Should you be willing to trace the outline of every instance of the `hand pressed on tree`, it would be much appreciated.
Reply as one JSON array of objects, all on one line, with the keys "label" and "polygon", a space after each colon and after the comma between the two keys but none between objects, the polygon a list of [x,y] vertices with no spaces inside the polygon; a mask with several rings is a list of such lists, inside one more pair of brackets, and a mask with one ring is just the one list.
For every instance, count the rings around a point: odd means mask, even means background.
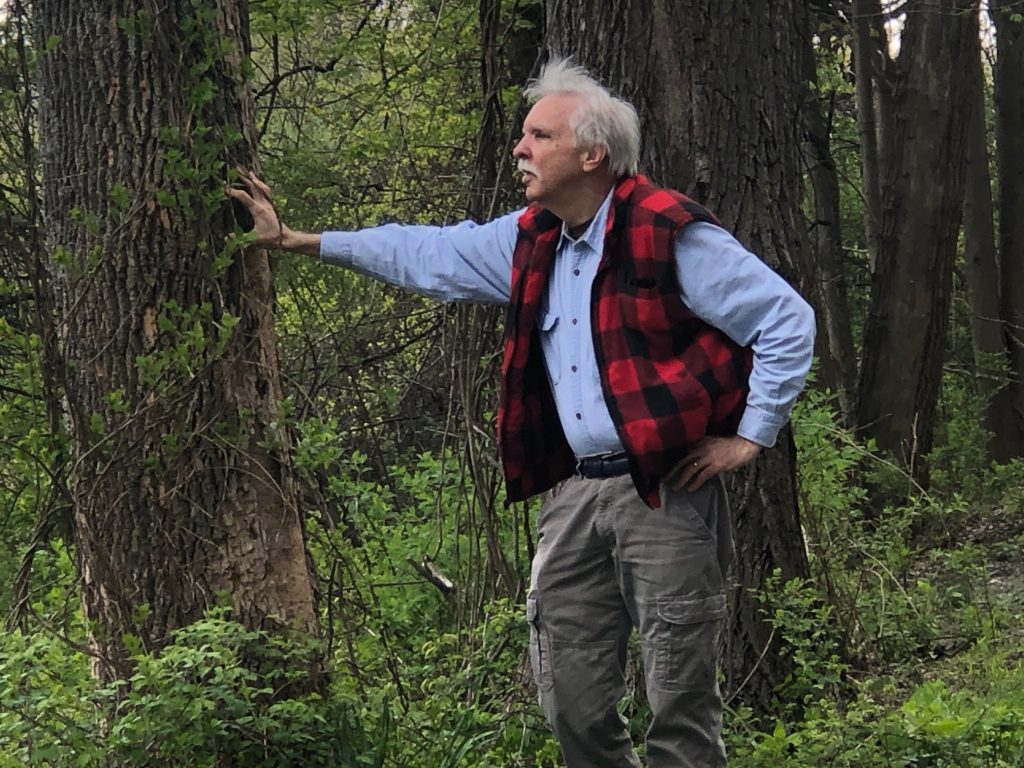
[{"label": "hand pressed on tree", "polygon": [[272,201],[272,192],[267,184],[250,172],[238,168],[239,180],[243,188],[235,186],[226,188],[227,194],[246,208],[253,220],[253,228],[250,232],[253,238],[252,245],[263,248],[273,248],[315,255],[319,254],[321,236],[289,229],[282,221]]}]

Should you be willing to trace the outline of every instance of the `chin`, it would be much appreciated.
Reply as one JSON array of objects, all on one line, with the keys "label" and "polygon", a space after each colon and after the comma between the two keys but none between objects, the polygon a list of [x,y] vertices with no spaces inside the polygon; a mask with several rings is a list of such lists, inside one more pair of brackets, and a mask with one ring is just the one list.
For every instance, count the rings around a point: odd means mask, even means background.
[{"label": "chin", "polygon": [[526,199],[530,202],[539,202],[542,196],[540,190],[535,190],[530,187],[526,187],[524,190],[524,195]]}]

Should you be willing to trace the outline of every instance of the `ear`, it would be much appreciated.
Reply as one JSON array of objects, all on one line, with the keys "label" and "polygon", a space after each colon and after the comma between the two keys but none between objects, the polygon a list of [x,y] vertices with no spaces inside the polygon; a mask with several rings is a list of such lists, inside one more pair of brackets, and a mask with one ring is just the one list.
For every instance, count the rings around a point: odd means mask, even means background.
[{"label": "ear", "polygon": [[607,157],[607,148],[603,145],[595,145],[580,152],[584,172],[592,172],[601,166]]}]

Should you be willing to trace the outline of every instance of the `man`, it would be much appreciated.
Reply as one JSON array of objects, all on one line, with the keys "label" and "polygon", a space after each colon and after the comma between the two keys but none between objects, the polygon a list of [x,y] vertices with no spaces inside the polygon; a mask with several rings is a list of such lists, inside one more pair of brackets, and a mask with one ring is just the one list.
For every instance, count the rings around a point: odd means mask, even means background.
[{"label": "man", "polygon": [[726,758],[720,734],[722,705],[716,677],[717,641],[725,609],[725,576],[732,553],[731,529],[721,473],[748,463],[777,439],[812,361],[813,312],[788,284],[746,250],[700,206],[637,175],[640,125],[635,110],[567,61],[554,61],[524,92],[533,103],[515,151],[529,207],[483,225],[466,222],[448,227],[389,225],[356,232],[301,233],[280,224],[265,183],[248,175],[230,194],[252,212],[256,244],[307,253],[437,298],[507,303],[498,432],[509,499],[516,500],[549,490],[538,517],[539,540],[528,599],[531,658],[542,707],[560,742],[568,768],[640,766],[627,730],[616,708],[623,694],[627,641],[632,627],[638,627],[653,718],[647,737],[647,761],[652,768],[723,766]]}]

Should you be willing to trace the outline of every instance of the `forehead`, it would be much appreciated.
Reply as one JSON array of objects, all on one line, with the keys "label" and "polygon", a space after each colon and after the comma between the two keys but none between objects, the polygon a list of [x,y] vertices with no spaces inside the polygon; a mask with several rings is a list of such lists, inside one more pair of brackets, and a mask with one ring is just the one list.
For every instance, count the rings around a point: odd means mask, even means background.
[{"label": "forehead", "polygon": [[580,96],[573,94],[552,94],[542,98],[535,103],[524,121],[524,128],[537,127],[544,127],[548,129],[568,128],[571,118],[580,104]]}]

